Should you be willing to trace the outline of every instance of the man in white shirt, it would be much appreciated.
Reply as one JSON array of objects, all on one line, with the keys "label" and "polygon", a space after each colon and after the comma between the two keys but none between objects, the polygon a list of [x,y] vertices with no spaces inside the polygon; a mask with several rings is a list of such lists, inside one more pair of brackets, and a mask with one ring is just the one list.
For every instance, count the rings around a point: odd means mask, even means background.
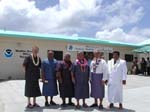
[{"label": "man in white shirt", "polygon": [[[101,58],[101,53],[97,50],[95,50],[94,53],[94,58],[91,63],[90,67],[91,69],[90,68],[91,72],[91,98],[92,96],[95,100],[95,102],[91,107],[99,106],[98,107],[100,108],[98,109],[103,109],[103,105],[102,102],[104,97],[105,91],[105,82],[107,82],[108,78],[108,69],[107,64],[105,60]],[[98,99],[100,100],[100,104],[98,104]]]},{"label": "man in white shirt", "polygon": [[119,109],[123,109],[123,104],[122,106],[123,98],[123,85],[127,84],[126,83],[127,71],[126,61],[121,59],[120,58],[120,53],[118,51],[114,51],[113,54],[113,58],[109,61],[108,62],[109,77],[108,84],[108,100],[110,103],[109,108],[113,108],[114,104],[115,103],[119,103]]}]

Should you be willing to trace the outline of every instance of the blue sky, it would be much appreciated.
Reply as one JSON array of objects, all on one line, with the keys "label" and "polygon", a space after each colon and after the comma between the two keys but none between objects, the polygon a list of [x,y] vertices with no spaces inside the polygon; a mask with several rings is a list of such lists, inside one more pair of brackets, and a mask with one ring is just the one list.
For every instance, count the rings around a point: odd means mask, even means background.
[{"label": "blue sky", "polygon": [[[137,27],[146,28],[150,28],[150,21],[149,23],[150,15],[150,0],[140,0],[140,3],[143,8],[144,8],[144,14],[142,18],[136,25]],[[36,2],[37,9],[38,7],[40,10],[44,10],[46,8],[51,6],[51,7],[59,4],[59,0],[35,0]],[[103,3],[105,5],[111,4],[116,0],[104,0]],[[129,31],[133,26],[134,25],[130,25],[126,27],[125,26],[125,30]]]},{"label": "blue sky", "polygon": [[96,38],[107,40],[122,41],[124,42],[137,43],[150,39],[150,21],[149,23],[150,15],[150,10],[149,6],[150,4],[150,0],[10,0],[0,0],[0,29],[13,30],[18,31],[22,31],[42,33],[50,33],[67,35],[72,36],[80,36]]},{"label": "blue sky", "polygon": [[141,0],[141,5],[143,6],[144,10],[144,15],[142,19],[141,20],[137,25],[142,28],[146,28],[144,27],[150,28],[150,21],[149,23],[150,17],[150,0],[144,0],[146,1],[143,0],[143,3]]},{"label": "blue sky", "polygon": [[52,7],[58,4],[59,4],[59,0],[35,0],[35,1],[37,8],[41,9],[39,10],[44,10],[46,8],[51,6]]}]

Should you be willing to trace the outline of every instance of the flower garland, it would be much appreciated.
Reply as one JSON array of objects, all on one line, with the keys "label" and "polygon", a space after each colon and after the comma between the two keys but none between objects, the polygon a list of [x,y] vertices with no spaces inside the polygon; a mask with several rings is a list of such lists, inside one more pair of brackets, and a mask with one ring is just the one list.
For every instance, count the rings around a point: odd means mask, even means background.
[{"label": "flower garland", "polygon": [[95,62],[94,64],[93,62],[93,72],[96,72],[96,70],[101,60],[100,59],[96,59]]},{"label": "flower garland", "polygon": [[33,64],[36,66],[40,65],[39,64],[39,57],[37,55],[37,63],[35,62],[33,54],[31,54]]},{"label": "flower garland", "polygon": [[76,61],[78,65],[80,65],[82,73],[83,72],[85,72],[85,68],[88,64],[87,60],[85,58],[82,60],[77,59]]}]

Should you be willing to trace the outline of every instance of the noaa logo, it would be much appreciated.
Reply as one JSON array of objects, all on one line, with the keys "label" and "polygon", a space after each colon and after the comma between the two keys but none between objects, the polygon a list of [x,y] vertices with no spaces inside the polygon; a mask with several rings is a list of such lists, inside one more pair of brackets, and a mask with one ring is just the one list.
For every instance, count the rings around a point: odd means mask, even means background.
[{"label": "noaa logo", "polygon": [[71,45],[70,44],[68,48],[70,49],[68,50],[73,50],[73,46]]},{"label": "noaa logo", "polygon": [[13,51],[10,49],[5,49],[4,52],[4,56],[7,58],[11,58],[13,55]]}]

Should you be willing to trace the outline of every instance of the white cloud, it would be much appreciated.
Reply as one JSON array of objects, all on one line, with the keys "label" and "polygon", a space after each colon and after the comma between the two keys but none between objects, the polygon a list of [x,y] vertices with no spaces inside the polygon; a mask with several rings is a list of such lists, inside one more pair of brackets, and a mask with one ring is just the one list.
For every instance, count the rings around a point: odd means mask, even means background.
[{"label": "white cloud", "polygon": [[72,37],[78,37],[78,34],[72,34]]},{"label": "white cloud", "polygon": [[[100,32],[96,33],[96,37],[106,39],[117,40],[122,41],[126,41],[133,40],[129,38],[131,34],[133,36],[131,37],[137,36],[135,33],[137,29],[135,28],[128,34],[123,31],[122,27],[135,24],[139,21],[140,21],[143,15],[143,7],[140,6],[140,4],[139,0],[115,0],[111,3],[106,5],[104,5],[105,0],[59,0],[59,4],[55,6],[50,6],[43,10],[41,10],[37,8],[34,0],[1,0],[0,3],[0,27],[1,29],[6,28],[4,29],[8,30],[27,31],[45,33],[56,33],[70,35],[75,34],[79,34],[86,35],[86,32],[91,32],[93,35],[95,32],[93,29],[95,29]],[[143,40],[143,37],[149,35],[149,30],[144,29],[146,30],[141,31],[140,36],[138,35],[139,38],[137,38],[136,42],[139,41]],[[84,32],[85,34],[82,33]]]},{"label": "white cloud", "polygon": [[144,36],[147,38],[150,38],[150,28],[144,28],[140,29],[140,28],[135,27],[131,29],[130,34],[134,34]]},{"label": "white cloud", "polygon": [[111,4],[105,7],[104,8],[104,12],[106,17],[104,22],[102,26],[102,29],[113,29],[124,26],[130,24],[134,24],[138,22],[142,18],[144,13],[143,11],[143,7],[140,6],[138,1],[140,0],[116,0],[118,1],[114,2]]},{"label": "white cloud", "polygon": [[108,30],[100,31],[96,33],[96,38],[108,40],[112,40],[124,42],[133,43],[139,43],[148,39],[150,39],[150,32],[149,34],[150,29],[141,29],[143,30],[135,28],[134,28],[130,31],[132,32],[126,33],[123,29],[119,28],[117,28],[113,30]]},{"label": "white cloud", "polygon": [[5,28],[11,30],[31,31],[35,32],[52,33],[62,33],[71,34],[75,32],[73,31],[81,31],[87,26],[83,24],[85,19],[93,15],[97,12],[96,1],[94,0],[89,0],[85,2],[85,0],[79,0],[81,1],[73,0],[60,0],[60,4],[56,6],[52,7],[48,7],[44,10],[38,10],[40,9],[36,8],[35,3],[34,1],[22,0],[2,0],[0,3],[1,7],[0,8],[0,24],[1,28]]}]

